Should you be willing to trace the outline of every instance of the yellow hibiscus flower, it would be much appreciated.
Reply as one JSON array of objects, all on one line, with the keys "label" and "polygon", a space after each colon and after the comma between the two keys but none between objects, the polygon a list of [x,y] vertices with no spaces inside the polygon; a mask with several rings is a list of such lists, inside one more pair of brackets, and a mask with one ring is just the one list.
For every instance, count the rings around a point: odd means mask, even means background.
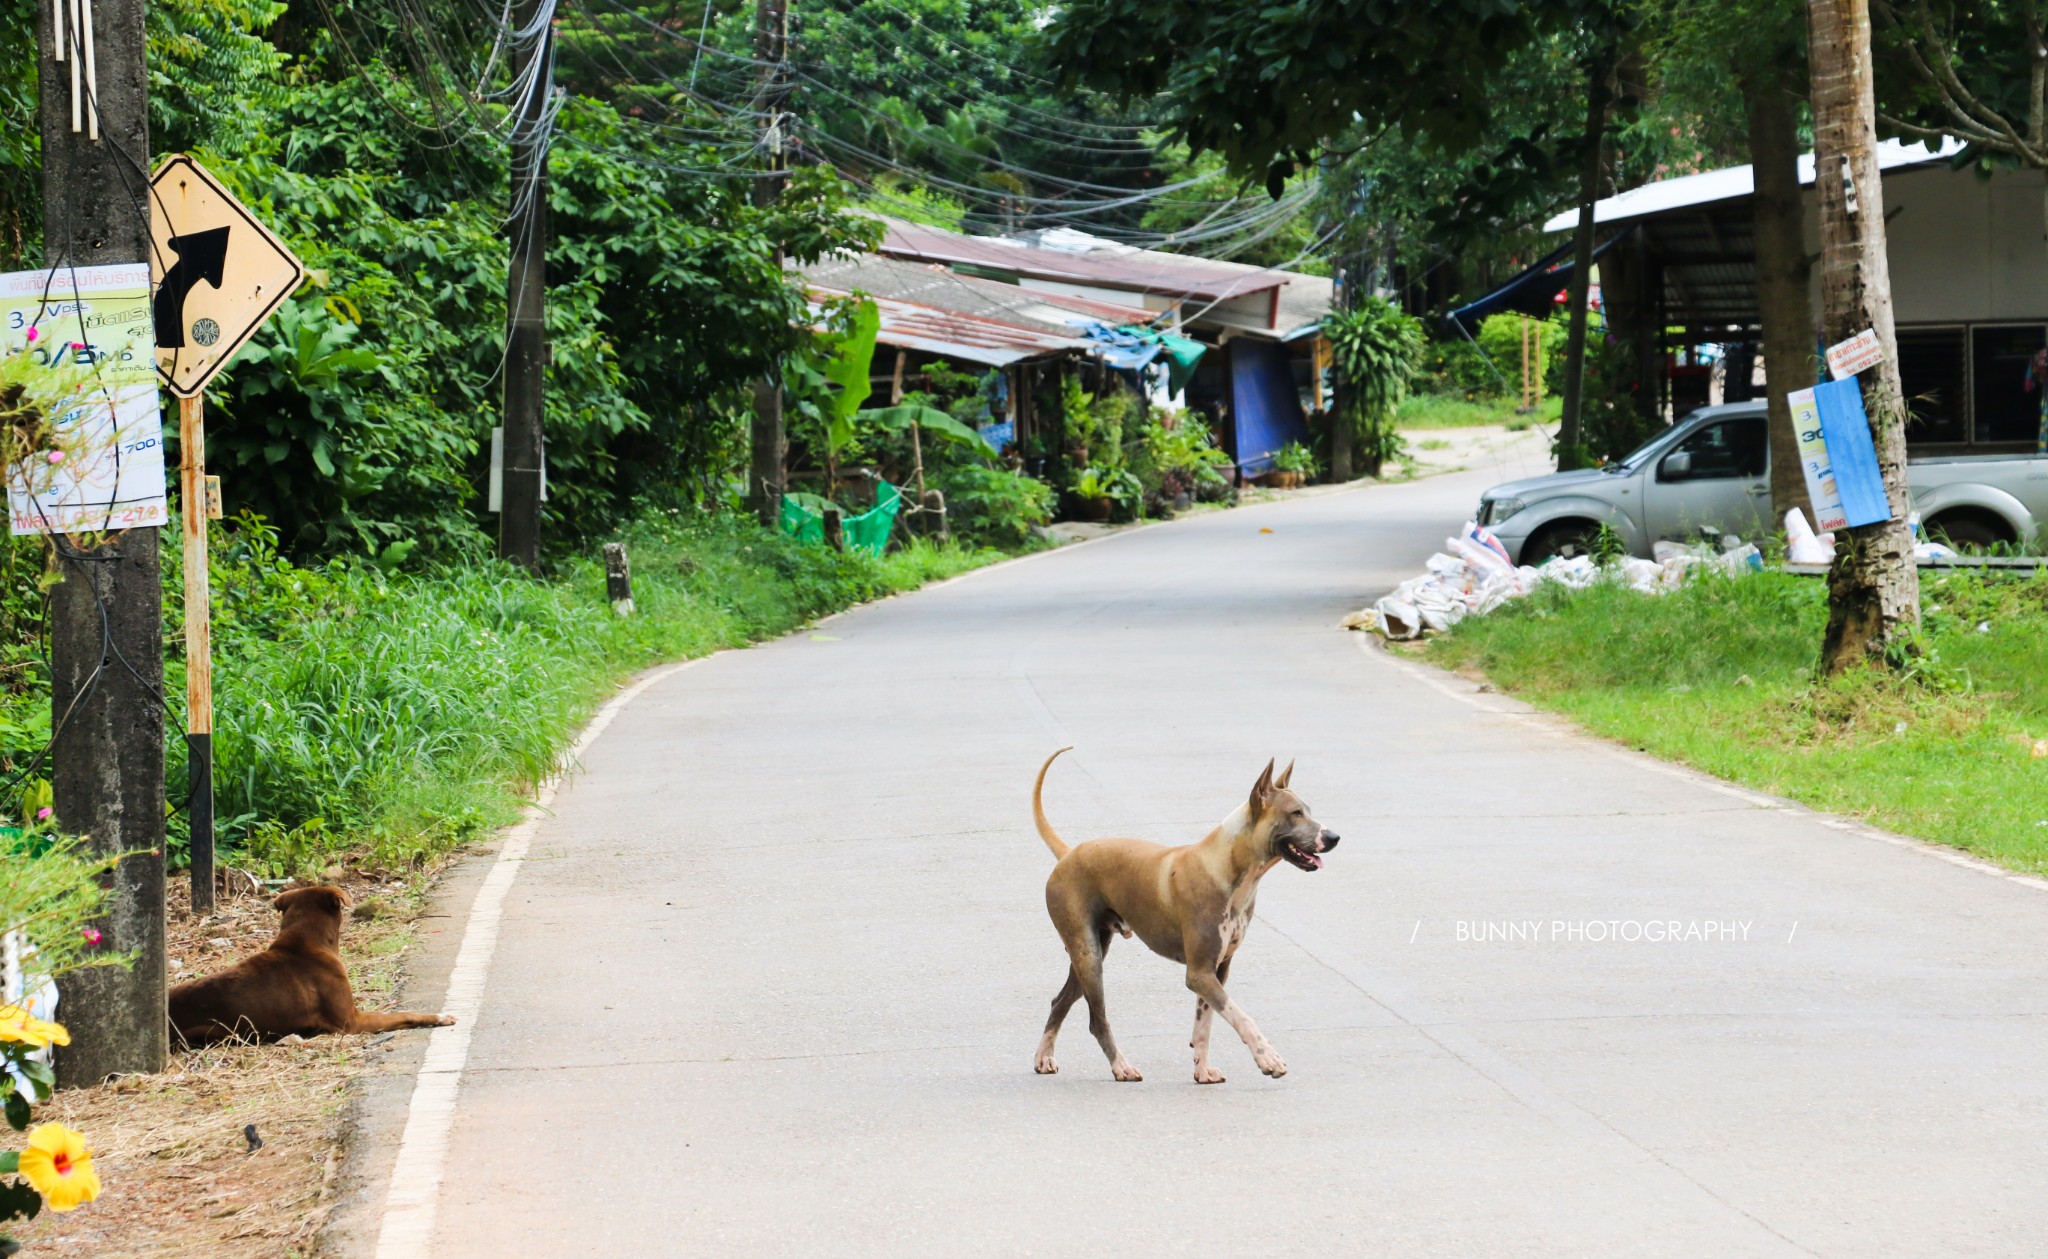
[{"label": "yellow hibiscus flower", "polygon": [[35,1018],[23,1007],[16,1005],[0,1006],[0,1040],[25,1044],[34,1049],[41,1049],[53,1045],[69,1045],[70,1039],[67,1030],[60,1024]]},{"label": "yellow hibiscus flower", "polygon": [[55,1122],[38,1125],[30,1134],[28,1148],[19,1154],[18,1173],[39,1192],[50,1209],[57,1212],[69,1211],[100,1196],[101,1183],[92,1163],[92,1155],[81,1134]]}]

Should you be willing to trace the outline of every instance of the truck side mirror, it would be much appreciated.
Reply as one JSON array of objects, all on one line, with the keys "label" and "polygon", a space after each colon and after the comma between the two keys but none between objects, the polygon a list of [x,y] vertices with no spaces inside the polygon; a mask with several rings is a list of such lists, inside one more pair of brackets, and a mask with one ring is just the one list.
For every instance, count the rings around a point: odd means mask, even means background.
[{"label": "truck side mirror", "polygon": [[1680,451],[1667,455],[1661,462],[1659,468],[1659,479],[1666,481],[1680,481],[1690,478],[1692,461],[1690,452]]}]

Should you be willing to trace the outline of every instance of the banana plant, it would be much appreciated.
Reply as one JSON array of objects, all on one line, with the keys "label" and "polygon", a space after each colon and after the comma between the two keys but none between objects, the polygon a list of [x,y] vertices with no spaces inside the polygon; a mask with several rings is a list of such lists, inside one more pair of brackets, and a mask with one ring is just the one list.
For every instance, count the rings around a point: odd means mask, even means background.
[{"label": "banana plant", "polygon": [[997,452],[972,428],[940,409],[916,403],[902,403],[874,409],[862,406],[872,394],[871,371],[880,324],[879,309],[871,299],[857,299],[822,374],[835,389],[824,427],[829,486],[836,484],[838,458],[850,446],[863,427],[893,433],[909,429],[918,434],[926,432],[967,446],[978,454],[992,458]]}]

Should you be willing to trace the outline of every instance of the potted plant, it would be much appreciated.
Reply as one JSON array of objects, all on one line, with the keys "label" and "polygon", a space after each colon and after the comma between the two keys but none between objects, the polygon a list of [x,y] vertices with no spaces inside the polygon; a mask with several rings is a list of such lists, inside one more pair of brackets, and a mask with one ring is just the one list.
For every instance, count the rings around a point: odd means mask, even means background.
[{"label": "potted plant", "polygon": [[1142,487],[1134,475],[1125,469],[1093,466],[1084,469],[1072,487],[1072,494],[1077,503],[1077,514],[1081,520],[1097,523],[1108,522],[1119,509],[1128,507],[1142,495]]},{"label": "potted plant", "polygon": [[1289,489],[1298,487],[1319,471],[1318,463],[1312,451],[1297,442],[1290,442],[1272,455],[1272,470],[1260,476],[1261,483],[1277,488]]}]

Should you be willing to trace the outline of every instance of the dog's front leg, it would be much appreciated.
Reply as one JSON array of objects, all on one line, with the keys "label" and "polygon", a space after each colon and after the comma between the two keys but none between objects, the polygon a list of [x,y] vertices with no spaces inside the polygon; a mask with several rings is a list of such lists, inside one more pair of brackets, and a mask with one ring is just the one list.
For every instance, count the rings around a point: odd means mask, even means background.
[{"label": "dog's front leg", "polygon": [[[1190,1044],[1195,1057],[1194,1079],[1199,1084],[1223,1083],[1227,1078],[1209,1062],[1209,1048],[1214,1009],[1207,1000],[1198,997],[1192,1038]],[[1227,982],[1230,963],[1227,959],[1217,968],[1218,983]]]},{"label": "dog's front leg", "polygon": [[1230,1024],[1253,1054],[1255,1064],[1266,1075],[1277,1078],[1286,1073],[1286,1065],[1246,1012],[1229,998],[1217,973],[1208,966],[1191,958],[1187,974],[1187,986],[1198,998],[1212,1008]]},{"label": "dog's front leg", "polygon": [[1221,1072],[1212,1066],[1209,1060],[1209,1047],[1213,1010],[1206,1000],[1198,998],[1193,1031],[1190,1045],[1194,1052],[1194,1079],[1197,1084],[1212,1084],[1225,1082],[1226,1078]]}]

